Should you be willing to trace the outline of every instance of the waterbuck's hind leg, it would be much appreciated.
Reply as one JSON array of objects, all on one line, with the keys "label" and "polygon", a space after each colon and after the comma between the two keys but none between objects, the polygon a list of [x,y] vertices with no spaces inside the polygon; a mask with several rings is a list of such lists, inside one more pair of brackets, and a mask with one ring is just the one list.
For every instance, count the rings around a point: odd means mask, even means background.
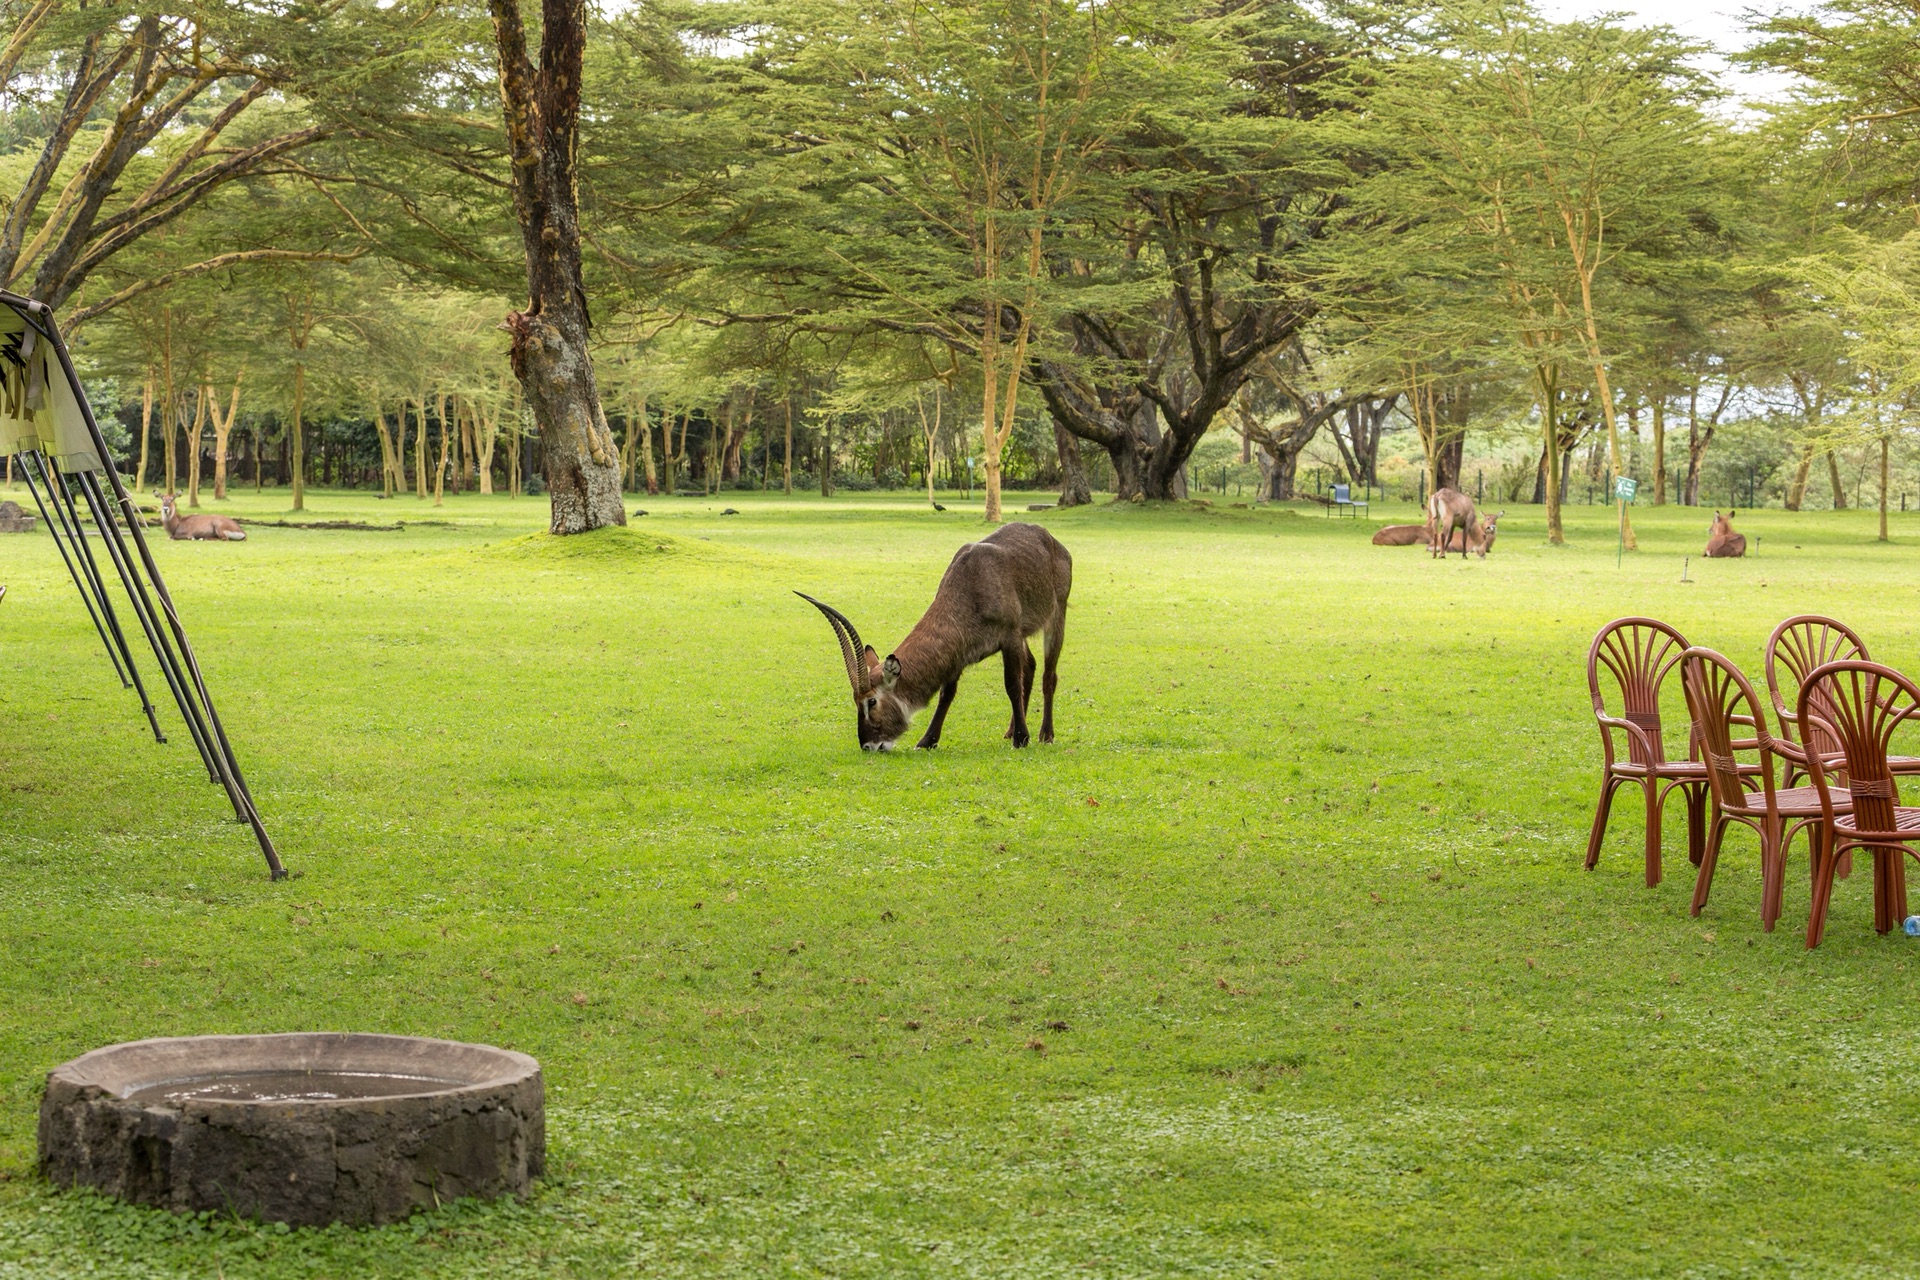
[{"label": "waterbuck's hind leg", "polygon": [[1043,706],[1043,717],[1039,737],[1041,744],[1054,742],[1053,706],[1057,680],[1057,665],[1064,638],[1064,610],[1046,630],[1044,637],[1044,666],[1042,680]]},{"label": "waterbuck's hind leg", "polygon": [[[1019,648],[1023,657],[1020,703],[1022,720],[1029,718],[1037,668],[1037,664],[1030,647],[1023,641]],[[1014,726],[1011,722],[1005,736],[1011,738],[1014,733]]]},{"label": "waterbuck's hind leg", "polygon": [[957,678],[942,687],[935,712],[920,741],[916,744],[917,749],[931,750],[937,747],[942,733],[944,721],[957,691]]},{"label": "waterbuck's hind leg", "polygon": [[1025,719],[1022,694],[1024,680],[1026,645],[1024,641],[1002,649],[1004,682],[1012,711],[1012,723],[1008,732],[1016,748],[1024,748],[1029,744],[1030,738]]}]

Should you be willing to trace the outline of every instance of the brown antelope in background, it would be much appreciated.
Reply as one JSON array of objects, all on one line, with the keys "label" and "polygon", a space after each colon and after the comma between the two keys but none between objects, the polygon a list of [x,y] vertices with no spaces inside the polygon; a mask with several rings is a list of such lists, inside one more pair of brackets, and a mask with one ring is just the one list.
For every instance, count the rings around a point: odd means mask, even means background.
[{"label": "brown antelope in background", "polygon": [[1737,558],[1745,556],[1746,540],[1743,535],[1733,531],[1730,521],[1738,512],[1732,509],[1723,516],[1717,509],[1709,530],[1709,539],[1706,546],[1705,555],[1709,558]]},{"label": "brown antelope in background", "polygon": [[162,522],[171,540],[246,540],[247,535],[236,520],[228,517],[215,515],[178,515],[176,508],[176,495],[169,493],[160,497]]},{"label": "brown antelope in background", "polygon": [[[1457,528],[1464,532],[1472,527],[1475,515],[1475,505],[1472,499],[1451,487],[1440,487],[1427,499],[1426,510],[1428,521],[1430,554],[1442,558],[1452,549],[1450,545],[1453,531]],[[1463,544],[1462,553],[1464,558],[1465,549]]]},{"label": "brown antelope in background", "polygon": [[1476,515],[1475,522],[1465,530],[1456,532],[1447,550],[1470,550],[1480,558],[1484,559],[1493,546],[1497,533],[1497,520],[1505,515],[1503,510],[1492,515],[1484,516]]},{"label": "brown antelope in background", "polygon": [[1377,530],[1372,537],[1372,544],[1378,546],[1409,546],[1418,543],[1432,543],[1432,535],[1427,525],[1387,525]]},{"label": "brown antelope in background", "polygon": [[1027,714],[1037,664],[1026,642],[1035,632],[1044,632],[1043,716],[1038,739],[1044,744],[1054,741],[1053,703],[1072,573],[1071,555],[1049,532],[1034,524],[1012,523],[957,551],[922,619],[883,663],[843,614],[810,596],[796,592],[826,615],[839,642],[856,705],[858,739],[863,750],[891,750],[914,716],[938,694],[938,706],[917,748],[934,749],[964,669],[998,652],[1003,660],[1005,687],[1013,710],[1007,734],[1017,749],[1029,745]]}]

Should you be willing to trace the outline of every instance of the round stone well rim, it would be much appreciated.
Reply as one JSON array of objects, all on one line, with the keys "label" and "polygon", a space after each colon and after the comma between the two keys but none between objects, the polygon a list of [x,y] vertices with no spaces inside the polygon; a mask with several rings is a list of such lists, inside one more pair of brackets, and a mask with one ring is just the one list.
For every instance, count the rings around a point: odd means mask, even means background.
[{"label": "round stone well rim", "polygon": [[[101,1046],[53,1068],[48,1079],[84,1089],[95,1088],[123,1100],[142,1088],[221,1074],[247,1074],[220,1055],[220,1050],[268,1049],[275,1047],[352,1051],[412,1049],[431,1053],[442,1059],[489,1061],[497,1066],[483,1073],[475,1072],[456,1079],[420,1071],[381,1071],[382,1063],[350,1058],[336,1063],[304,1063],[303,1068],[416,1078],[429,1087],[380,1095],[383,1102],[445,1097],[506,1087],[541,1073],[539,1061],[524,1053],[491,1045],[390,1033],[327,1031],[153,1037]],[[193,1097],[192,1108],[348,1108],[366,1105],[364,1098],[257,1098]],[[124,1067],[156,1052],[180,1051],[180,1065],[195,1064],[193,1069],[167,1075],[152,1073],[130,1080]],[[145,1105],[180,1109],[189,1103],[156,1100]],[[287,1062],[278,1061],[252,1070],[288,1070]],[[384,1066],[399,1062],[397,1055]]]}]

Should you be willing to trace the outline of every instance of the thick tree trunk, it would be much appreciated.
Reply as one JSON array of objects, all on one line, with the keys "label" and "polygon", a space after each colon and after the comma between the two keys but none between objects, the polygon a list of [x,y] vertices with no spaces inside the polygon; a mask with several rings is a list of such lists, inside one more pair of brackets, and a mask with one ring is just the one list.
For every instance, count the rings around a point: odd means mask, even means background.
[{"label": "thick tree trunk", "polygon": [[477,407],[476,412],[479,416],[476,422],[477,475],[479,492],[484,495],[490,495],[494,492],[492,470],[498,437],[500,409],[495,405],[483,409]]},{"label": "thick tree trunk", "polygon": [[721,474],[723,480],[737,482],[741,477],[743,466],[743,445],[750,431],[753,419],[752,407],[748,406],[743,419],[732,427],[727,436]]},{"label": "thick tree trunk", "polygon": [[1835,452],[1831,449],[1826,451],[1826,457],[1833,501],[1833,509],[1837,511],[1847,509],[1848,504],[1843,482],[1838,467]]},{"label": "thick tree trunk", "polygon": [[[396,461],[395,446],[382,409],[376,403],[373,416],[382,455],[382,498],[391,498],[395,491],[395,477]],[[401,412],[404,417],[404,406]]]},{"label": "thick tree trunk", "polygon": [[1464,451],[1464,431],[1451,431],[1439,442],[1435,458],[1435,474],[1437,487],[1460,489],[1459,481]]},{"label": "thick tree trunk", "polygon": [[1265,463],[1263,481],[1265,487],[1262,497],[1269,501],[1287,501],[1296,498],[1298,450],[1275,450],[1270,447],[1262,449]]},{"label": "thick tree trunk", "polygon": [[[220,415],[218,403],[214,402],[211,409],[214,432],[214,496],[216,500],[225,500],[227,496],[228,452],[232,429],[236,418],[242,375],[236,377],[229,406],[224,417]],[[212,388],[210,383],[205,391],[211,397]]]},{"label": "thick tree trunk", "polygon": [[602,409],[588,343],[590,323],[582,277],[575,166],[586,16],[583,0],[542,0],[541,59],[537,69],[528,58],[518,0],[489,0],[499,58],[499,79],[513,179],[516,215],[522,232],[529,297],[527,309],[508,315],[512,365],[539,428],[550,507],[550,533],[571,534],[626,522],[617,455]]},{"label": "thick tree trunk", "polygon": [[1107,448],[1115,473],[1116,501],[1137,501],[1145,498],[1142,453],[1133,437],[1123,435]]},{"label": "thick tree trunk", "polygon": [[[1090,504],[1092,500],[1091,492],[1084,464],[1080,454],[1079,441],[1054,417],[1052,425],[1061,471],[1061,491],[1058,505],[1063,508]],[[931,501],[931,437],[929,437],[929,498]]]},{"label": "thick tree trunk", "polygon": [[1809,441],[1803,445],[1796,460],[1795,469],[1784,496],[1783,505],[1787,511],[1800,511],[1803,504],[1813,459],[1817,450],[1814,444]]}]

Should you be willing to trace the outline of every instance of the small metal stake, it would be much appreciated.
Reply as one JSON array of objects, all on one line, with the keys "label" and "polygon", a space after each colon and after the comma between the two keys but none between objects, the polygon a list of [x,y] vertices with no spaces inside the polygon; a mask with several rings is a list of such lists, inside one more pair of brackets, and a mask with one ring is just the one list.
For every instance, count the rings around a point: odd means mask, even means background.
[{"label": "small metal stake", "polygon": [[1690,563],[1690,557],[1683,558],[1683,574],[1681,582],[1686,583],[1690,581],[1688,574],[1688,567]]}]

